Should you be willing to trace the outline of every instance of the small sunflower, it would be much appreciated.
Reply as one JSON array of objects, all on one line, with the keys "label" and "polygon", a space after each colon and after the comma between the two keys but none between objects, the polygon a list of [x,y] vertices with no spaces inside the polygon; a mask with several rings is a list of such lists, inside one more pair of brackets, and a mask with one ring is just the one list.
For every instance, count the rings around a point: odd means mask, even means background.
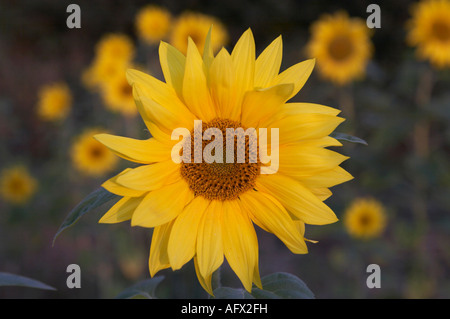
[{"label": "small sunflower", "polygon": [[37,187],[37,182],[35,178],[31,176],[28,170],[25,166],[17,165],[3,170],[0,176],[0,194],[2,198],[9,202],[16,204],[22,204],[27,202],[35,192]]},{"label": "small sunflower", "polygon": [[135,52],[135,47],[130,37],[124,34],[117,33],[119,34],[109,34],[103,37],[97,44],[94,58],[91,64],[82,74],[82,82],[87,88],[92,89],[100,88],[112,78],[120,74],[123,75],[133,59]]},{"label": "small sunflower", "polygon": [[433,66],[440,69],[450,67],[450,0],[425,0],[413,5],[412,10],[412,16],[407,25],[408,29],[407,41],[412,46],[417,47],[417,53],[419,57],[430,61]]},{"label": "small sunflower", "polygon": [[42,86],[38,93],[37,113],[40,118],[46,121],[58,121],[66,118],[71,108],[72,101],[72,97],[71,92],[67,84],[60,82]]},{"label": "small sunflower", "polygon": [[125,71],[123,73],[119,73],[110,78],[108,82],[105,83],[101,91],[103,100],[107,108],[114,112],[122,113],[124,116],[131,117],[135,116],[137,112],[133,95],[132,89],[129,84],[126,78]]},{"label": "small sunflower", "polygon": [[98,129],[88,129],[76,138],[76,140],[71,148],[71,156],[73,164],[77,170],[85,174],[85,175],[97,177],[111,171],[115,168],[118,161],[118,157],[111,153],[107,148],[92,137],[93,135],[101,133],[102,131]]},{"label": "small sunflower", "polygon": [[386,224],[386,214],[385,209],[381,202],[374,199],[359,198],[353,201],[346,211],[344,218],[344,224],[349,234],[356,238],[363,238],[367,239],[379,236],[385,228]]},{"label": "small sunflower", "polygon": [[307,46],[307,55],[317,58],[317,64],[319,73],[322,77],[331,81],[339,85],[344,85],[356,79],[360,79],[364,76],[367,63],[371,56],[372,52],[372,44],[370,38],[370,32],[364,20],[357,18],[350,18],[346,12],[339,11],[333,15],[327,14],[321,17],[318,21],[314,22],[311,28],[311,38]]},{"label": "small sunflower", "polygon": [[170,29],[171,21],[171,14],[166,9],[156,6],[152,5],[148,5],[141,9],[137,14],[135,20],[136,29],[139,37],[149,44],[154,44],[158,42],[166,37]]},{"label": "small sunflower", "polygon": [[[122,197],[101,219],[100,223],[117,223],[131,219],[131,225],[154,228],[149,259],[150,275],[155,275],[159,270],[167,268],[178,269],[193,258],[199,282],[212,295],[211,276],[226,259],[248,292],[254,283],[261,288],[258,261],[258,245],[254,224],[275,235],[294,253],[303,254],[308,252],[304,237],[305,224],[325,225],[337,221],[336,215],[323,201],[331,195],[329,188],[353,178],[338,165],[348,158],[325,147],[342,145],[329,135],[344,119],[336,115],[341,111],[325,106],[308,103],[287,103],[304,85],[314,66],[314,59],[301,62],[279,73],[282,57],[282,39],[278,36],[256,59],[253,35],[249,28],[241,37],[230,54],[224,47],[215,57],[208,32],[202,57],[194,41],[189,37],[186,56],[169,44],[161,42],[159,49],[161,65],[166,83],[137,70],[127,71],[128,82],[132,85],[137,107],[152,137],[145,141],[99,133],[95,138],[123,158],[143,165],[126,169],[101,185],[107,190]],[[244,129],[255,128],[262,132],[279,132],[279,141],[274,140],[263,134],[258,137],[259,150],[247,153],[241,162],[237,156],[231,156],[231,162],[195,161],[195,135],[210,129],[214,128],[224,134],[229,129]],[[170,137],[177,128],[183,128],[193,133],[194,139],[183,139],[185,145],[194,144],[193,161],[176,162],[172,156],[173,147],[180,142]],[[279,144],[279,157],[267,162],[262,152],[268,144],[275,148]],[[243,147],[232,141],[230,147],[236,155]],[[250,156],[256,153],[262,160],[251,161]],[[202,127],[193,125],[196,120],[202,120]],[[203,152],[210,146],[202,144]]]},{"label": "small sunflower", "polygon": [[188,36],[192,39],[199,49],[201,55],[205,43],[206,37],[212,24],[214,27],[211,42],[212,51],[215,52],[228,42],[228,33],[224,25],[216,17],[194,12],[185,12],[178,17],[175,22],[172,29],[169,42],[182,53],[186,54],[188,46]]}]

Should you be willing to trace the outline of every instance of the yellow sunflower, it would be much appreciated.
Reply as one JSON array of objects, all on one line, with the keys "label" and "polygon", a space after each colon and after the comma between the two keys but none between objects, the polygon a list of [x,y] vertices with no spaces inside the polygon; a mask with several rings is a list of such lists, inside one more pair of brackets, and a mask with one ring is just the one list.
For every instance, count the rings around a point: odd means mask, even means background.
[{"label": "yellow sunflower", "polygon": [[170,29],[171,21],[171,15],[166,9],[156,6],[152,5],[148,5],[141,9],[137,14],[135,20],[136,29],[139,37],[149,44],[154,44],[158,42],[166,37]]},{"label": "yellow sunflower", "polygon": [[98,129],[88,129],[77,137],[73,145],[72,145],[70,154],[73,164],[77,170],[89,176],[97,177],[111,171],[115,168],[119,158],[113,154],[103,145],[94,139],[93,135],[101,133],[102,131]]},{"label": "yellow sunflower", "polygon": [[188,46],[188,37],[190,37],[197,46],[201,55],[205,43],[206,37],[212,24],[214,27],[211,39],[211,46],[214,53],[228,42],[228,33],[224,25],[216,17],[194,12],[185,12],[178,17],[173,25],[169,41],[171,45],[177,48],[181,53],[186,54]]},{"label": "yellow sunflower", "polygon": [[326,14],[313,24],[311,28],[311,38],[307,46],[307,54],[317,59],[317,64],[319,73],[322,77],[331,81],[339,85],[344,85],[356,79],[362,78],[365,74],[366,65],[371,56],[373,48],[370,38],[370,29],[368,29],[364,20],[357,18],[350,18],[346,12],[341,11],[332,15]]},{"label": "yellow sunflower", "polygon": [[344,224],[349,234],[357,238],[363,238],[367,239],[379,236],[385,228],[386,224],[386,216],[385,209],[381,202],[370,198],[360,198],[353,201],[346,211],[344,218]]},{"label": "yellow sunflower", "polygon": [[72,97],[71,92],[68,86],[65,83],[59,82],[42,86],[38,93],[37,113],[40,118],[47,121],[57,121],[66,118],[70,110],[72,101]]},{"label": "yellow sunflower", "polygon": [[[336,215],[323,201],[331,195],[330,187],[349,180],[353,177],[339,166],[347,157],[325,148],[342,145],[328,135],[344,120],[336,115],[341,111],[325,106],[308,103],[287,103],[303,86],[313,69],[315,60],[302,61],[279,74],[282,57],[282,39],[278,36],[256,59],[253,35],[249,28],[240,38],[230,54],[224,47],[215,57],[208,32],[202,56],[193,40],[189,38],[186,56],[169,44],[162,42],[159,48],[160,61],[166,82],[135,70],[128,70],[127,77],[133,89],[137,107],[152,137],[143,141],[104,133],[94,137],[122,158],[143,165],[127,169],[105,182],[102,186],[109,191],[123,197],[101,218],[100,223],[114,223],[131,220],[131,225],[154,228],[150,250],[149,267],[151,276],[165,268],[179,269],[193,258],[198,279],[205,290],[212,294],[211,276],[221,265],[225,258],[246,289],[250,292],[253,283],[261,287],[258,262],[258,245],[254,224],[276,235],[294,254],[308,253],[304,238],[304,224],[322,225],[337,222]],[[239,160],[239,150],[251,149],[250,136],[241,142],[229,138],[231,154],[220,144],[213,152],[220,160],[210,162],[207,157],[198,161],[194,160],[200,151],[205,153],[211,145],[196,141],[196,134],[217,130],[217,139],[229,130],[248,130],[252,128],[259,130],[257,151],[245,153],[245,159]],[[171,138],[181,130],[190,133],[180,140]],[[231,161],[221,161],[220,156],[229,153]],[[188,150],[193,144],[193,151],[189,162]],[[258,159],[251,158],[256,153]]]},{"label": "yellow sunflower", "polygon": [[134,100],[133,95],[132,89],[129,84],[125,75],[125,70],[123,73],[119,73],[110,78],[109,81],[105,83],[102,89],[102,97],[105,104],[111,111],[120,113],[128,117],[132,117],[136,115],[137,111]]},{"label": "yellow sunflower", "polygon": [[116,34],[112,33],[105,36],[97,43],[94,58],[91,64],[88,68],[83,71],[82,76],[82,82],[89,89],[100,88],[112,78],[119,74],[123,74],[130,64],[134,57],[135,51],[135,47],[130,37],[124,34]]},{"label": "yellow sunflower", "polygon": [[2,198],[9,202],[16,204],[22,204],[28,201],[35,192],[37,187],[37,182],[35,178],[31,176],[28,170],[25,166],[17,165],[3,170],[0,176],[0,194]]},{"label": "yellow sunflower", "polygon": [[430,61],[435,68],[445,68],[450,66],[450,1],[446,0],[427,0],[414,4],[412,8],[412,17],[408,23],[408,31],[407,40],[410,45],[417,47],[417,53],[419,57]]}]

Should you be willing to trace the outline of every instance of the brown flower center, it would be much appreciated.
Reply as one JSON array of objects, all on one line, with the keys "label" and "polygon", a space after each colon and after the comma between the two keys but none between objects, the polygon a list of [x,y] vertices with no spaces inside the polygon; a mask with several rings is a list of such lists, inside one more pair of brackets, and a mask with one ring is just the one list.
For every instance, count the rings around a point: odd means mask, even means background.
[{"label": "brown flower center", "polygon": [[329,42],[328,49],[329,53],[332,58],[338,61],[341,61],[346,59],[350,56],[353,51],[353,45],[351,40],[346,36],[338,36],[333,39]]},{"label": "brown flower center", "polygon": [[450,24],[446,21],[435,21],[432,25],[432,33],[434,37],[434,38],[440,41],[445,42],[450,40]]},{"label": "brown flower center", "polygon": [[[223,160],[207,163],[203,157],[200,163],[195,162],[195,150],[194,139],[195,131],[201,129],[195,128],[191,133],[191,163],[181,163],[181,175],[187,182],[190,188],[196,196],[200,195],[210,200],[230,200],[237,199],[239,195],[254,187],[256,178],[260,173],[260,168],[261,164],[258,158],[258,149],[255,143],[250,143],[251,139],[248,135],[243,136],[239,134],[233,135],[227,135],[227,128],[236,130],[241,127],[240,123],[226,119],[221,119],[217,118],[207,123],[202,123],[202,136],[208,128],[217,128],[222,134],[222,147]],[[232,158],[229,154],[227,159],[227,140],[234,144],[232,148],[228,148],[234,150]],[[207,145],[215,140],[215,136],[212,136],[211,140],[202,140],[202,154]],[[238,155],[244,150],[245,161],[240,160]],[[215,149],[212,149],[211,156],[215,156]],[[254,144],[257,151],[252,150]]]}]

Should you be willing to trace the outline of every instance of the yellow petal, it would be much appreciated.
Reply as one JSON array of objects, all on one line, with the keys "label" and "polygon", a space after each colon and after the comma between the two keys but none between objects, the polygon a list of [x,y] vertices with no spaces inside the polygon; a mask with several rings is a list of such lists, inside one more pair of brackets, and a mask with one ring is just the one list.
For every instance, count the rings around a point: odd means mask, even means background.
[{"label": "yellow petal", "polygon": [[205,277],[200,273],[199,269],[198,258],[196,257],[194,257],[194,262],[196,274],[198,278],[200,284],[211,296],[215,296],[213,294],[212,284],[211,281],[212,277],[212,273],[210,274]]},{"label": "yellow petal", "polygon": [[120,196],[131,197],[138,197],[142,196],[145,192],[145,191],[136,190],[125,187],[117,183],[117,178],[122,175],[132,170],[128,168],[123,171],[117,175],[104,182],[101,186],[112,193]]},{"label": "yellow petal", "polygon": [[296,227],[293,221],[286,210],[274,197],[260,191],[256,191],[252,190],[241,195],[240,198],[243,204],[252,217],[255,223],[264,225],[264,228],[274,234],[294,253],[299,254],[303,254],[307,253],[307,247],[302,236]]},{"label": "yellow petal", "polygon": [[133,162],[146,164],[170,159],[171,148],[165,145],[152,138],[145,140],[140,140],[107,134],[98,134],[93,137],[107,147],[115,154],[123,158]]},{"label": "yellow petal", "polygon": [[268,87],[269,85],[278,74],[281,65],[282,59],[282,39],[281,35],[273,41],[258,57],[255,64],[255,81],[253,86],[263,88]]},{"label": "yellow petal", "polygon": [[336,152],[323,148],[311,146],[304,146],[300,143],[296,144],[282,145],[279,150],[279,168],[278,172],[287,176],[295,177],[310,176],[333,169],[349,158]]},{"label": "yellow petal", "polygon": [[287,103],[281,108],[280,113],[287,115],[291,115],[309,113],[315,113],[333,115],[335,116],[342,112],[338,109],[322,105],[313,103]]},{"label": "yellow petal", "polygon": [[173,46],[165,42],[161,41],[159,48],[159,55],[161,67],[163,72],[166,83],[173,87],[179,97],[182,97],[182,90],[184,74],[185,66],[186,59],[184,55]]},{"label": "yellow petal", "polygon": [[140,203],[143,197],[124,197],[119,200],[116,204],[109,209],[107,213],[103,215],[103,216],[99,221],[99,223],[117,223],[125,221],[131,219],[133,213],[136,208]]},{"label": "yellow petal", "polygon": [[305,114],[300,114],[286,117],[276,121],[267,126],[270,128],[279,128],[279,141],[280,145],[308,139],[312,139],[321,138],[327,136],[334,131],[337,126],[345,120],[343,118],[324,114],[313,114],[307,113]]},{"label": "yellow petal", "polygon": [[182,180],[179,181],[150,192],[144,198],[133,214],[131,222],[131,226],[151,227],[155,227],[166,223],[174,219],[182,212],[184,208],[193,198],[193,194],[186,183]]},{"label": "yellow petal", "polygon": [[184,101],[191,111],[194,114],[199,118],[205,121],[209,121],[216,117],[208,86],[203,63],[202,58],[195,44],[191,38],[188,38],[188,46],[183,84],[183,93]]},{"label": "yellow petal", "polygon": [[241,122],[247,127],[258,127],[261,122],[273,117],[273,114],[277,113],[290,96],[294,88],[293,84],[281,84],[269,88],[250,91],[245,94],[242,105]]},{"label": "yellow petal", "polygon": [[222,206],[222,202],[218,201],[212,201],[204,213],[199,225],[196,250],[197,254],[199,270],[200,273],[203,278],[207,278],[211,276],[214,271],[223,263],[223,246],[221,222]]},{"label": "yellow petal", "polygon": [[239,120],[239,109],[237,106],[234,84],[235,70],[230,56],[226,49],[223,48],[212,62],[210,69],[210,82],[211,96],[216,107],[218,117],[227,118],[233,120]]},{"label": "yellow petal", "polygon": [[144,191],[150,191],[158,189],[164,185],[178,181],[182,177],[179,173],[180,164],[176,164],[171,159],[166,161],[142,166],[132,169],[125,173],[119,176],[116,180],[117,183],[127,188]]},{"label": "yellow petal", "polygon": [[[150,121],[157,124],[165,133],[170,135],[175,128],[180,127],[185,127],[189,129],[193,129],[194,117],[187,109],[184,105],[177,107],[168,107],[165,105],[159,103],[153,99],[145,92],[145,88],[139,83],[135,83],[133,86],[133,91],[135,95],[136,105],[140,104],[140,108],[144,109],[145,115]],[[169,104],[173,106],[176,104]]]},{"label": "yellow petal", "polygon": [[238,107],[243,99],[245,93],[250,90],[254,88],[255,60],[255,45],[253,35],[250,29],[246,30],[236,44],[231,54],[231,56],[234,66],[235,71],[236,69],[235,78],[237,99],[237,103]]},{"label": "yellow petal", "polygon": [[149,263],[149,267],[150,273],[152,277],[159,271],[170,267],[170,264],[167,252],[167,247],[173,223],[174,222],[168,222],[168,223],[155,227],[153,231],[150,250]]},{"label": "yellow petal", "polygon": [[304,185],[310,188],[321,188],[323,187],[328,188],[348,181],[353,179],[354,177],[345,170],[339,166],[338,166],[330,170],[326,171],[314,175],[296,178],[298,180]]},{"label": "yellow petal", "polygon": [[256,182],[256,188],[274,196],[288,211],[298,219],[308,224],[321,225],[333,223],[338,220],[333,211],[308,189],[300,183],[289,177],[276,173],[278,174],[266,175],[261,175]]},{"label": "yellow petal", "polygon": [[242,282],[245,289],[250,292],[252,288],[252,284],[254,276],[254,269],[258,262],[258,244],[256,234],[252,224],[246,212],[241,210],[236,201],[226,201],[223,203],[222,224],[223,248],[225,256],[230,266]]},{"label": "yellow petal", "polygon": [[188,204],[180,215],[176,219],[174,223],[168,246],[168,251],[170,263],[173,270],[177,270],[194,257],[196,249],[197,236],[199,224],[205,211],[209,205],[209,201],[205,199],[201,196],[197,196]]},{"label": "yellow petal", "polygon": [[310,59],[299,63],[292,66],[275,77],[270,86],[287,83],[293,83],[295,86],[293,91],[290,97],[292,97],[296,95],[304,85],[309,77],[314,67],[315,63],[315,59]]},{"label": "yellow petal", "polygon": [[319,200],[324,201],[329,198],[332,194],[332,192],[327,188],[309,188],[309,189],[313,195],[314,194]]},{"label": "yellow petal", "polygon": [[205,39],[204,49],[203,50],[203,61],[205,68],[207,77],[209,73],[209,69],[214,58],[214,54],[211,42],[212,32],[212,30],[213,26],[211,26],[209,30]]}]

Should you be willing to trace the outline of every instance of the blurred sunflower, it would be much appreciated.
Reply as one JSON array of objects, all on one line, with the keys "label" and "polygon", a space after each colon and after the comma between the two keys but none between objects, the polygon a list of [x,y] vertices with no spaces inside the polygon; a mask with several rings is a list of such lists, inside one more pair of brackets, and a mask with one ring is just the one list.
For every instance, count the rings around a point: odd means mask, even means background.
[{"label": "blurred sunflower", "polygon": [[417,46],[417,53],[420,58],[429,60],[435,68],[445,68],[450,66],[450,0],[427,0],[416,3],[412,7],[412,16],[407,25],[408,29],[407,42],[412,46]]},{"label": "blurred sunflower", "polygon": [[371,56],[373,48],[370,38],[370,31],[363,20],[358,18],[350,18],[346,12],[341,11],[332,15],[328,14],[321,17],[318,21],[314,22],[311,28],[311,38],[306,48],[308,56],[316,58],[319,74],[324,78],[329,80],[338,85],[343,85],[360,78],[364,76],[367,63]]},{"label": "blurred sunflower", "polygon": [[345,212],[344,219],[344,224],[349,234],[356,238],[363,238],[367,239],[379,236],[385,228],[386,224],[386,216],[385,209],[381,202],[374,199],[359,198],[353,201]]},{"label": "blurred sunflower", "polygon": [[72,101],[72,97],[71,92],[68,86],[65,83],[59,82],[51,84],[42,86],[39,90],[38,94],[37,113],[40,118],[47,121],[58,121],[66,118],[71,108]]},{"label": "blurred sunflower", "polygon": [[123,75],[134,57],[135,51],[135,46],[131,39],[127,35],[121,34],[108,34],[100,40],[96,47],[94,59],[89,67],[82,73],[82,82],[86,87],[91,89],[100,88],[107,83],[113,78],[119,74]]},{"label": "blurred sunflower", "polygon": [[128,82],[124,71],[123,73],[119,73],[110,78],[108,82],[104,85],[101,92],[103,100],[107,108],[114,112],[120,113],[128,117],[133,117],[138,113],[136,108],[132,90]]},{"label": "blurred sunflower", "polygon": [[149,44],[154,44],[165,38],[169,32],[171,23],[171,15],[166,9],[153,5],[149,5],[142,8],[137,14],[135,20],[136,30],[139,37]]},{"label": "blurred sunflower", "polygon": [[89,176],[100,176],[113,170],[116,166],[118,162],[118,157],[113,154],[103,145],[94,139],[93,135],[101,133],[102,131],[98,129],[88,129],[77,137],[76,140],[72,146],[70,154],[73,164],[77,170]]},{"label": "blurred sunflower", "polygon": [[17,165],[3,170],[0,176],[0,194],[3,199],[9,202],[16,204],[22,204],[27,202],[35,192],[37,188],[37,182],[34,177],[31,176],[28,170],[25,166]]},{"label": "blurred sunflower", "polygon": [[[189,37],[186,57],[170,44],[162,42],[159,49],[160,61],[166,83],[137,70],[128,70],[127,77],[133,89],[137,107],[152,136],[146,141],[100,133],[95,138],[123,158],[143,165],[125,170],[101,185],[107,190],[122,197],[101,219],[100,223],[114,223],[131,220],[131,225],[154,228],[149,260],[150,272],[152,276],[160,270],[167,268],[178,269],[193,258],[199,282],[212,295],[211,276],[226,259],[247,290],[251,290],[253,282],[261,288],[258,261],[258,243],[253,223],[274,234],[294,253],[301,254],[308,253],[304,238],[305,224],[321,225],[337,222],[336,215],[323,201],[331,195],[329,188],[353,178],[338,165],[347,158],[324,147],[341,145],[338,141],[328,136],[344,119],[337,117],[339,110],[311,103],[287,103],[303,86],[313,69],[314,59],[301,62],[279,73],[282,57],[282,36],[275,39],[256,59],[253,35],[250,29],[243,34],[230,54],[224,47],[215,57],[208,32],[202,57],[194,41]],[[185,163],[172,160],[172,148],[180,141],[171,139],[172,130],[183,127],[193,133],[195,119],[202,119],[203,129],[214,127],[224,132],[228,128],[263,128],[279,130],[279,164],[279,171],[269,175],[270,165],[260,161],[250,162],[247,154],[244,162],[224,163]],[[267,139],[259,138],[259,148],[267,146]]]},{"label": "blurred sunflower", "polygon": [[185,12],[178,17],[173,25],[169,41],[171,45],[177,48],[181,53],[186,54],[188,45],[187,37],[190,37],[199,49],[201,55],[204,46],[206,37],[212,24],[214,27],[211,42],[212,51],[215,52],[228,42],[228,33],[224,25],[216,17],[194,12]]}]

